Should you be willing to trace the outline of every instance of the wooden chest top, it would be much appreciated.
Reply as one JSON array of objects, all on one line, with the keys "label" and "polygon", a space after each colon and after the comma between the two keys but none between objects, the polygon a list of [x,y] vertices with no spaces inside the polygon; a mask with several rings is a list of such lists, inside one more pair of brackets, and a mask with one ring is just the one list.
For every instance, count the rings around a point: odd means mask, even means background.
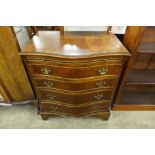
[{"label": "wooden chest top", "polygon": [[40,55],[40,54],[49,55],[57,57],[71,57],[69,58],[86,57],[88,56],[93,57],[103,56],[114,55],[121,55],[128,56],[129,52],[128,51],[114,34],[106,32],[64,32],[62,35],[60,32],[56,31],[39,31],[38,34],[33,37],[33,39],[28,42],[22,51],[23,54],[29,55],[33,54]]}]

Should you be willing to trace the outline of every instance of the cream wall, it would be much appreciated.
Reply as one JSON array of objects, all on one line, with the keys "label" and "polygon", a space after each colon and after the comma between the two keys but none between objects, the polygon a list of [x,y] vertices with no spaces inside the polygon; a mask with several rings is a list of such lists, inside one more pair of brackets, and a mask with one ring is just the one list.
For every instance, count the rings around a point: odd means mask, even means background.
[{"label": "cream wall", "polygon": [[[107,30],[107,26],[64,26],[64,30],[67,31],[106,31]],[[112,26],[112,32],[115,33],[124,34],[125,32],[126,27],[124,26]]]}]

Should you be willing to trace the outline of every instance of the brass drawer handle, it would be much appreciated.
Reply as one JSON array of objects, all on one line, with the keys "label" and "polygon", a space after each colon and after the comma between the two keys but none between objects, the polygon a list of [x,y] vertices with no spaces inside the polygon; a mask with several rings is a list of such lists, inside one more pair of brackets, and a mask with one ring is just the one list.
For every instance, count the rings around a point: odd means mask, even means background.
[{"label": "brass drawer handle", "polygon": [[44,74],[48,74],[47,75],[51,73],[51,69],[46,67],[42,67],[44,68],[41,68],[41,72]]},{"label": "brass drawer handle", "polygon": [[100,75],[104,75],[107,74],[108,70],[106,67],[101,67],[103,68],[99,68],[98,71]]},{"label": "brass drawer handle", "polygon": [[47,97],[52,100],[54,100],[56,96],[53,94],[47,94]]},{"label": "brass drawer handle", "polygon": [[97,100],[99,100],[103,98],[103,94],[98,94],[93,97]]},{"label": "brass drawer handle", "polygon": [[94,110],[98,110],[101,109],[101,106],[99,105],[94,105],[96,106],[92,106],[93,111]]},{"label": "brass drawer handle", "polygon": [[58,107],[56,106],[50,106],[49,109],[53,111],[57,111],[58,109]]},{"label": "brass drawer handle", "polygon": [[101,87],[105,86],[106,84],[106,82],[104,81],[97,81],[96,83],[96,87],[100,88]]},{"label": "brass drawer handle", "polygon": [[50,81],[44,81],[43,85],[44,83],[44,87],[45,86],[50,88],[53,87],[54,83]]},{"label": "brass drawer handle", "polygon": [[108,60],[109,59],[104,59],[104,62],[107,62]]}]

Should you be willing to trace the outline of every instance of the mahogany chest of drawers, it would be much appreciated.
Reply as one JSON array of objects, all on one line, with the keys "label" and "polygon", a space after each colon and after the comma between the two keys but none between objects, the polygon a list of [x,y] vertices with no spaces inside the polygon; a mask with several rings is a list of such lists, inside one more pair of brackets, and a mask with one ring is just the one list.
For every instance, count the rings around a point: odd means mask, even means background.
[{"label": "mahogany chest of drawers", "polygon": [[34,90],[38,101],[38,110],[41,115],[43,120],[45,120],[50,116],[70,116],[74,117],[91,116],[96,116],[105,120],[109,119],[111,103],[125,62],[129,55],[127,50],[117,38],[115,35],[107,32],[67,32],[63,34],[58,32],[40,31],[31,41],[27,43],[26,47],[22,50],[21,55],[23,61]]}]

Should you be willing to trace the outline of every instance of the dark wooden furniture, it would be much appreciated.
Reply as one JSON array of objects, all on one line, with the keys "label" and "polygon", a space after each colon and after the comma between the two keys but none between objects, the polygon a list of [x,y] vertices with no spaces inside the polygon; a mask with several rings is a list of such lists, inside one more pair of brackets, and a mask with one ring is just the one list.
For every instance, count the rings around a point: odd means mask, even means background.
[{"label": "dark wooden furniture", "polygon": [[63,36],[59,31],[52,32],[48,31],[40,31],[26,46],[20,54],[26,67],[28,73],[39,101],[38,106],[39,112],[44,120],[51,116],[59,115],[62,116],[70,116],[74,117],[87,116],[97,116],[103,119],[108,120],[110,113],[110,107],[124,64],[128,58],[129,54],[127,50],[117,38],[114,34],[107,32],[65,32]]},{"label": "dark wooden furniture", "polygon": [[[62,34],[64,31],[64,26],[29,26],[27,27],[29,34],[30,38],[31,38],[39,31],[60,31]],[[107,32],[111,32],[112,28],[112,26],[108,26],[107,28]]]},{"label": "dark wooden furniture", "polygon": [[124,39],[124,43],[131,52],[132,55],[127,66],[127,69],[125,73],[116,99],[116,104],[115,102],[113,110],[155,110],[155,28],[154,26],[150,26],[142,27],[138,26],[140,27],[127,27],[127,30]]},{"label": "dark wooden furniture", "polygon": [[36,26],[36,29],[39,31],[64,31],[64,26]]}]

